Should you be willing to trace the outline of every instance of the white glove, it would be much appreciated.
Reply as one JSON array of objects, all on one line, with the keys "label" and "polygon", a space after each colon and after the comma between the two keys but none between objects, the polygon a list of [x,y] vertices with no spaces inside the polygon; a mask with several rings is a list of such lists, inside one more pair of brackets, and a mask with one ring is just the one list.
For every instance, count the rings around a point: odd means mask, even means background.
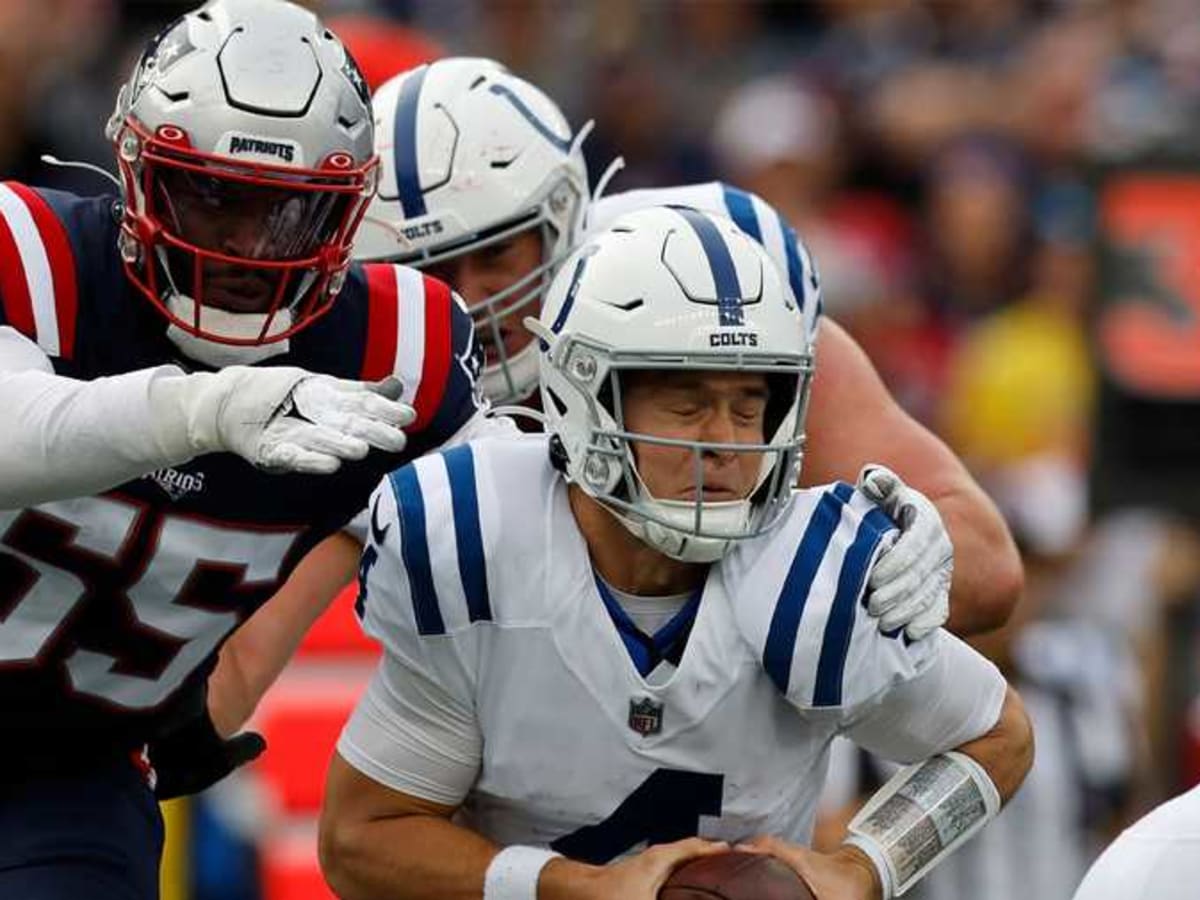
[{"label": "white glove", "polygon": [[884,510],[901,528],[900,536],[891,547],[883,552],[870,573],[868,583],[868,613],[879,618],[879,630],[890,633],[903,626],[909,638],[920,639],[943,625],[949,616],[949,594],[953,568],[953,547],[940,515],[930,500],[905,484],[895,473],[882,466],[868,465],[861,471],[857,486],[860,491]]},{"label": "white glove", "polygon": [[225,451],[237,454],[259,468],[269,471],[326,474],[336,471],[343,461],[364,458],[372,447],[395,453],[403,451],[407,439],[402,429],[416,418],[411,406],[396,401],[402,387],[395,377],[371,384],[311,373],[300,368],[230,366],[213,373],[198,373],[171,380],[176,391],[154,395],[153,402],[177,402],[185,417],[188,441],[196,454]]}]

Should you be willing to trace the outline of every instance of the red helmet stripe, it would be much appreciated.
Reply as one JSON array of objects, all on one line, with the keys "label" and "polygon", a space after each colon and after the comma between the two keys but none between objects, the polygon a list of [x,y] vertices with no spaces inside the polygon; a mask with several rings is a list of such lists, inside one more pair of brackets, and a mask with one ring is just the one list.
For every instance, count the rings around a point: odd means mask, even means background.
[{"label": "red helmet stripe", "polygon": [[362,380],[375,381],[394,373],[396,367],[398,328],[398,297],[396,277],[392,265],[368,265],[364,267],[368,286],[368,315],[366,337],[366,347],[361,374]]}]

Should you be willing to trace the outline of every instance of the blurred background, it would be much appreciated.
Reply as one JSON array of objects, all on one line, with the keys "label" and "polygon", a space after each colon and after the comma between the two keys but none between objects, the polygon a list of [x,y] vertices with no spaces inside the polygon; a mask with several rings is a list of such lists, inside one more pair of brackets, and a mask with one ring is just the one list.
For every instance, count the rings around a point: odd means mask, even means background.
[{"label": "blurred background", "polygon": [[[1200,781],[1200,602],[1200,20],[1194,0],[569,0],[328,0],[312,3],[343,36],[373,83],[437,55],[479,54],[497,58],[556,97],[576,129],[591,117],[597,128],[585,147],[593,179],[619,154],[628,163],[608,190],[722,179],[759,194],[787,215],[811,248],[822,274],[826,310],[858,338],[903,406],[950,442],[1005,512],[1026,557],[1028,594],[1010,626],[977,642],[1019,686],[1036,723],[1039,756],[1032,776],[998,822],[922,886],[920,897],[1068,899],[1090,859],[1127,822],[1164,797]],[[314,821],[329,750],[373,659],[344,602],[328,614],[256,719],[272,746],[260,764],[190,804],[173,806],[165,889],[171,900],[313,900],[330,896],[316,868]],[[2,0],[0,15],[0,169],[4,177],[91,194],[107,189],[100,177],[42,163],[43,152],[114,168],[101,131],[119,84],[146,38],[194,3],[105,0]],[[856,799],[889,775],[885,766],[838,748],[817,841],[835,841]]]}]

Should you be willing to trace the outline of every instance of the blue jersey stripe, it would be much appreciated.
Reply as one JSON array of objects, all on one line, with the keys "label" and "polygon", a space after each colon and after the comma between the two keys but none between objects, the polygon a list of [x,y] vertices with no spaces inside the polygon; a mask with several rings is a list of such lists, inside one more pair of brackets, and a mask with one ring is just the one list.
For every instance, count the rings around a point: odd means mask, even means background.
[{"label": "blue jersey stripe", "polygon": [[672,208],[685,219],[697,234],[707,258],[714,280],[721,326],[739,326],[744,325],[741,293],[735,266],[729,249],[716,225],[705,214],[688,207],[676,206]]},{"label": "blue jersey stripe", "polygon": [[874,509],[867,514],[860,524],[853,543],[846,553],[839,576],[835,597],[825,629],[815,682],[813,702],[815,706],[838,706],[841,702],[845,667],[852,637],[857,605],[856,600],[862,592],[872,556],[883,534],[895,526],[882,510]]},{"label": "blue jersey stripe", "polygon": [[492,619],[485,559],[481,531],[481,525],[473,453],[469,445],[461,445],[442,453],[449,479],[456,540],[459,571],[471,622]]},{"label": "blue jersey stripe", "polygon": [[393,127],[393,155],[395,164],[398,195],[406,218],[413,218],[425,215],[427,211],[420,183],[417,156],[416,128],[419,98],[428,69],[428,64],[417,69],[402,85]]},{"label": "blue jersey stripe", "polygon": [[401,550],[409,582],[416,622],[420,634],[444,634],[446,629],[441,614],[432,575],[427,535],[424,503],[415,468],[411,464],[392,472],[389,477],[395,497],[401,525]]},{"label": "blue jersey stripe", "polygon": [[743,191],[726,184],[722,184],[723,195],[726,208],[730,217],[739,228],[761,245],[763,241],[761,231],[751,195]]},{"label": "blue jersey stripe", "polygon": [[768,675],[783,694],[787,695],[796,640],[802,615],[814,578],[840,520],[842,508],[852,494],[852,487],[840,482],[834,489],[825,493],[819,501],[806,528],[784,583],[774,611],[763,653],[763,666]]},{"label": "blue jersey stripe", "polygon": [[539,118],[524,102],[521,98],[505,85],[499,84],[492,84],[489,88],[490,92],[507,100],[524,119],[546,140],[563,153],[567,153],[571,150],[572,138],[570,134],[565,138],[558,137],[543,120]]}]

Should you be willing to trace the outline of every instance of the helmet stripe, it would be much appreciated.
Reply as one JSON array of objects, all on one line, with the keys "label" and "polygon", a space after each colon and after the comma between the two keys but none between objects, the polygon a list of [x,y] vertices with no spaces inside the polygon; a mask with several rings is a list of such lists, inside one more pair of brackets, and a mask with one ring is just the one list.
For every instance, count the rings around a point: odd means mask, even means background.
[{"label": "helmet stripe", "polygon": [[572,137],[569,133],[565,139],[559,137],[523,102],[521,98],[505,85],[499,84],[492,84],[489,88],[490,92],[507,100],[516,110],[543,137],[561,152],[566,153],[570,151],[572,143]]},{"label": "helmet stripe", "polygon": [[730,217],[739,228],[761,245],[764,241],[751,195],[743,191],[726,184],[722,184],[724,202]]},{"label": "helmet stripe", "polygon": [[719,325],[724,326],[744,326],[741,291],[731,253],[716,225],[704,214],[690,207],[671,207],[686,220],[696,233],[707,258],[714,279],[719,315]]},{"label": "helmet stripe", "polygon": [[403,84],[393,125],[393,157],[395,165],[398,195],[406,218],[413,218],[425,215],[427,211],[421,187],[418,167],[416,131],[419,98],[429,66],[426,64],[417,69]]}]

